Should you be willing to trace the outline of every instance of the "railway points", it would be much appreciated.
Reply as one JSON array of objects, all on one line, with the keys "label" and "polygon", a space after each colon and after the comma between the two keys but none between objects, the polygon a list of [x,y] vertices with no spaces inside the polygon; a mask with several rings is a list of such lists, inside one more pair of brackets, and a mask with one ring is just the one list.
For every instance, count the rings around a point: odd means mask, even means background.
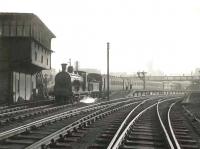
[{"label": "railway points", "polygon": [[[49,121],[55,123],[53,122],[57,119],[58,120],[66,118],[68,118],[67,121],[69,121],[69,119],[71,116],[75,116],[78,115],[77,117],[81,118],[83,116],[80,114],[84,114],[92,110],[92,111],[96,110],[100,108],[104,108],[110,106],[110,105],[114,106],[120,104],[124,102],[130,102],[130,100],[120,101],[119,99],[118,103],[114,102],[113,104],[112,101],[106,103],[110,103],[108,105],[104,103],[102,103],[96,104],[96,108],[94,105],[86,106],[88,107],[83,107],[79,109],[76,109],[72,111],[70,111],[52,116],[48,118],[46,118],[42,120],[40,120],[36,122],[34,122],[30,124],[28,124],[24,126],[14,129],[10,131],[4,132],[0,134],[1,138],[4,138],[11,135],[12,134],[14,134],[25,131],[28,128],[34,125],[35,126],[41,126],[43,124],[49,123]],[[57,127],[61,127],[60,125]],[[72,124],[71,124],[72,126],[74,125]],[[114,101],[116,101],[115,99]],[[91,114],[90,116],[92,116]],[[76,123],[75,121],[74,123]],[[134,101],[135,103],[135,100]]]},{"label": "railway points", "polygon": [[[52,149],[59,148],[82,149],[119,149],[146,148],[151,149],[155,148],[188,149],[196,149],[200,148],[200,99],[199,76],[151,76],[146,71],[139,72],[134,75],[110,75],[109,64],[109,43],[107,43],[108,53],[108,74],[103,74],[93,70],[80,70],[76,62],[75,71],[70,59],[69,66],[66,61],[62,65],[62,71],[58,72],[54,72],[51,68],[51,55],[53,52],[51,48],[51,39],[56,37],[39,17],[31,13],[0,13],[0,120],[0,149]],[[188,82],[193,83],[188,86]]]}]

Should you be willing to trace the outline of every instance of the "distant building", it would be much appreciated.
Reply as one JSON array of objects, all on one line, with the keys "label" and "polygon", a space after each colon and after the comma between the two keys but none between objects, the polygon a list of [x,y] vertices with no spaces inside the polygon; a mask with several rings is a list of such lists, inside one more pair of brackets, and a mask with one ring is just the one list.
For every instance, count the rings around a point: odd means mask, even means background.
[{"label": "distant building", "polygon": [[56,37],[37,16],[31,13],[0,13],[0,93],[0,103],[10,103],[15,102],[19,100],[29,100],[32,96],[36,90],[36,74],[42,70],[51,68],[51,39]]},{"label": "distant building", "polygon": [[192,75],[196,76],[200,76],[200,68],[196,68],[194,74]]},{"label": "distant building", "polygon": [[79,68],[80,71],[84,71],[88,73],[96,73],[101,74],[101,71],[97,69],[87,68]]},{"label": "distant building", "polygon": [[110,75],[120,77],[125,77],[130,76],[125,72],[110,72]]}]

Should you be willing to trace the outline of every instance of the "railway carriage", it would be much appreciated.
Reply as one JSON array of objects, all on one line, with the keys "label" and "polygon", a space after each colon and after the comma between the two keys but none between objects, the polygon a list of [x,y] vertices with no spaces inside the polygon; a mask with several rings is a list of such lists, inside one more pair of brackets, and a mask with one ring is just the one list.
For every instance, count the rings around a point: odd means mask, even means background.
[{"label": "railway carriage", "polygon": [[[125,86],[129,83],[120,77],[112,76],[110,76],[109,81],[109,89],[112,91],[124,90]],[[107,91],[107,75],[102,75],[102,85],[103,91]]]},{"label": "railway carriage", "polygon": [[[110,83],[109,85],[110,91],[127,90],[143,90],[143,81],[139,79],[133,80],[129,78],[123,77],[110,76],[109,83]],[[152,90],[153,89],[158,90],[162,90],[163,86],[163,83],[162,82],[150,81],[146,81],[146,89]],[[106,75],[102,75],[103,91],[107,91],[107,77]]]}]

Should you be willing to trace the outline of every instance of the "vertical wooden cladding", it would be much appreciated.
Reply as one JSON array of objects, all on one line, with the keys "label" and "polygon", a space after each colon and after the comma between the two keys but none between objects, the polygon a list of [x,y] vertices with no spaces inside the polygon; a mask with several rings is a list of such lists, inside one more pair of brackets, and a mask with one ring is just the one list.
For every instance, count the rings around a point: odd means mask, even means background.
[{"label": "vertical wooden cladding", "polygon": [[35,75],[32,75],[18,72],[14,72],[12,73],[13,83],[13,88],[12,92],[13,96],[13,102],[17,102],[19,99],[20,98],[24,100],[30,100],[31,98],[33,89],[36,89],[36,82]]},{"label": "vertical wooden cladding", "polygon": [[8,101],[15,102],[21,98],[28,101],[31,97],[33,89],[36,89],[36,79],[33,74],[42,70],[43,69],[47,69],[51,68],[51,39],[56,37],[45,25],[38,17],[33,14],[29,13],[0,13],[0,93],[1,91],[0,98],[0,103],[8,103]]},{"label": "vertical wooden cladding", "polygon": [[35,39],[36,40],[45,47],[50,50],[51,48],[51,39],[54,38],[55,38],[55,36],[45,25],[38,17],[33,14],[25,13],[22,14],[18,13],[0,13],[0,36],[5,37],[16,37],[14,36],[21,37],[30,37]]},{"label": "vertical wooden cladding", "polygon": [[[0,13],[0,37],[15,37],[16,41],[18,37],[18,39],[16,46],[20,41],[18,40],[23,40],[22,41],[25,45],[25,40],[30,40],[29,45],[29,47],[23,52],[30,52],[29,56],[32,60],[33,64],[35,64],[45,69],[47,69],[51,68],[51,39],[56,37],[55,36],[46,26],[38,17],[33,14],[29,13]],[[18,52],[21,48],[16,48],[14,49]],[[38,59],[36,60],[34,55],[38,55]]]},{"label": "vertical wooden cladding", "polygon": [[9,77],[9,72],[7,71],[1,71],[0,74],[0,104],[3,103],[4,103],[8,102],[9,94],[10,93],[9,86],[9,79],[8,75]]},{"label": "vertical wooden cladding", "polygon": [[44,28],[42,28],[39,24],[33,23],[31,26],[31,36],[46,47],[46,48],[51,49],[51,37]]},{"label": "vertical wooden cladding", "polygon": [[30,51],[30,39],[26,38],[9,38],[5,39],[5,42],[10,49],[11,51],[11,59],[12,65],[16,66],[17,67],[25,67],[21,64],[29,63],[31,62]]},{"label": "vertical wooden cladding", "polygon": [[51,58],[50,60],[51,55],[51,51],[45,48],[36,42],[32,41],[31,42],[31,59],[32,63],[36,65],[46,69],[50,69],[51,67],[51,62],[50,64]]},{"label": "vertical wooden cladding", "polygon": [[0,38],[0,104],[6,102],[7,99],[8,101],[10,91],[9,88],[10,83],[9,80],[10,77],[9,76],[10,73],[9,68],[10,64],[9,66],[9,56],[10,58],[9,53],[10,53],[7,48],[3,46],[3,42]]},{"label": "vertical wooden cladding", "polygon": [[17,20],[4,20],[2,21],[1,19],[0,24],[0,36],[5,37],[30,37],[31,35],[31,25],[21,20],[15,21]]},{"label": "vertical wooden cladding", "polygon": [[[13,69],[17,68],[18,71],[20,66],[20,71],[22,68],[27,70],[28,71],[27,67],[30,67],[30,70],[32,66],[27,64],[32,64],[42,69],[50,69],[50,64],[51,58],[50,60],[51,52],[51,51],[47,49],[40,44],[34,40],[29,39],[31,38],[21,37],[15,37],[11,38],[3,37],[4,38],[0,38],[0,43],[2,42],[1,46],[4,48],[0,49],[0,60],[2,64],[4,59],[5,62],[3,63],[9,63],[10,60]],[[7,65],[6,68],[8,68]]]},{"label": "vertical wooden cladding", "polygon": [[2,39],[0,39],[0,72],[7,70],[5,71],[7,71],[9,67],[9,58],[10,56],[9,55],[10,53],[8,48],[4,46],[4,43]]}]

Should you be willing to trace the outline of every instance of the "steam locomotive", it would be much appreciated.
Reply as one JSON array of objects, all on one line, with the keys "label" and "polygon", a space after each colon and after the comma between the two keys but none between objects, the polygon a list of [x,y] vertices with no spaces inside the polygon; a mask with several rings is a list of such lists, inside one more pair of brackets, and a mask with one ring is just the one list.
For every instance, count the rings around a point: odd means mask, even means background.
[{"label": "steam locomotive", "polygon": [[68,72],[66,72],[66,68],[67,64],[62,64],[62,71],[57,74],[56,73],[55,80],[54,90],[55,100],[59,103],[63,103],[65,102],[72,103],[76,100],[78,100],[82,97],[80,96],[89,95],[93,97],[99,97],[101,96],[102,86],[102,78],[101,74],[93,73],[89,73],[82,71],[73,71],[73,67],[71,66],[68,67]]},{"label": "steam locomotive", "polygon": [[[55,96],[55,100],[59,103],[67,102],[70,103],[80,100],[80,98],[86,95],[88,95],[94,97],[103,97],[106,95],[107,89],[107,77],[106,75],[102,75],[98,73],[90,73],[83,71],[73,71],[73,66],[69,66],[66,72],[67,64],[62,64],[62,71],[56,74],[56,75],[52,75],[52,78],[55,76],[55,79],[51,79],[52,80],[47,87],[48,93],[52,93],[52,96]],[[110,91],[135,90],[142,90],[143,88],[143,84],[142,80],[138,79],[139,80],[132,80],[125,77],[121,77],[111,76],[109,77]],[[154,89],[159,90],[163,88],[163,86],[162,82],[158,82],[148,81],[146,83],[146,89]]]}]

